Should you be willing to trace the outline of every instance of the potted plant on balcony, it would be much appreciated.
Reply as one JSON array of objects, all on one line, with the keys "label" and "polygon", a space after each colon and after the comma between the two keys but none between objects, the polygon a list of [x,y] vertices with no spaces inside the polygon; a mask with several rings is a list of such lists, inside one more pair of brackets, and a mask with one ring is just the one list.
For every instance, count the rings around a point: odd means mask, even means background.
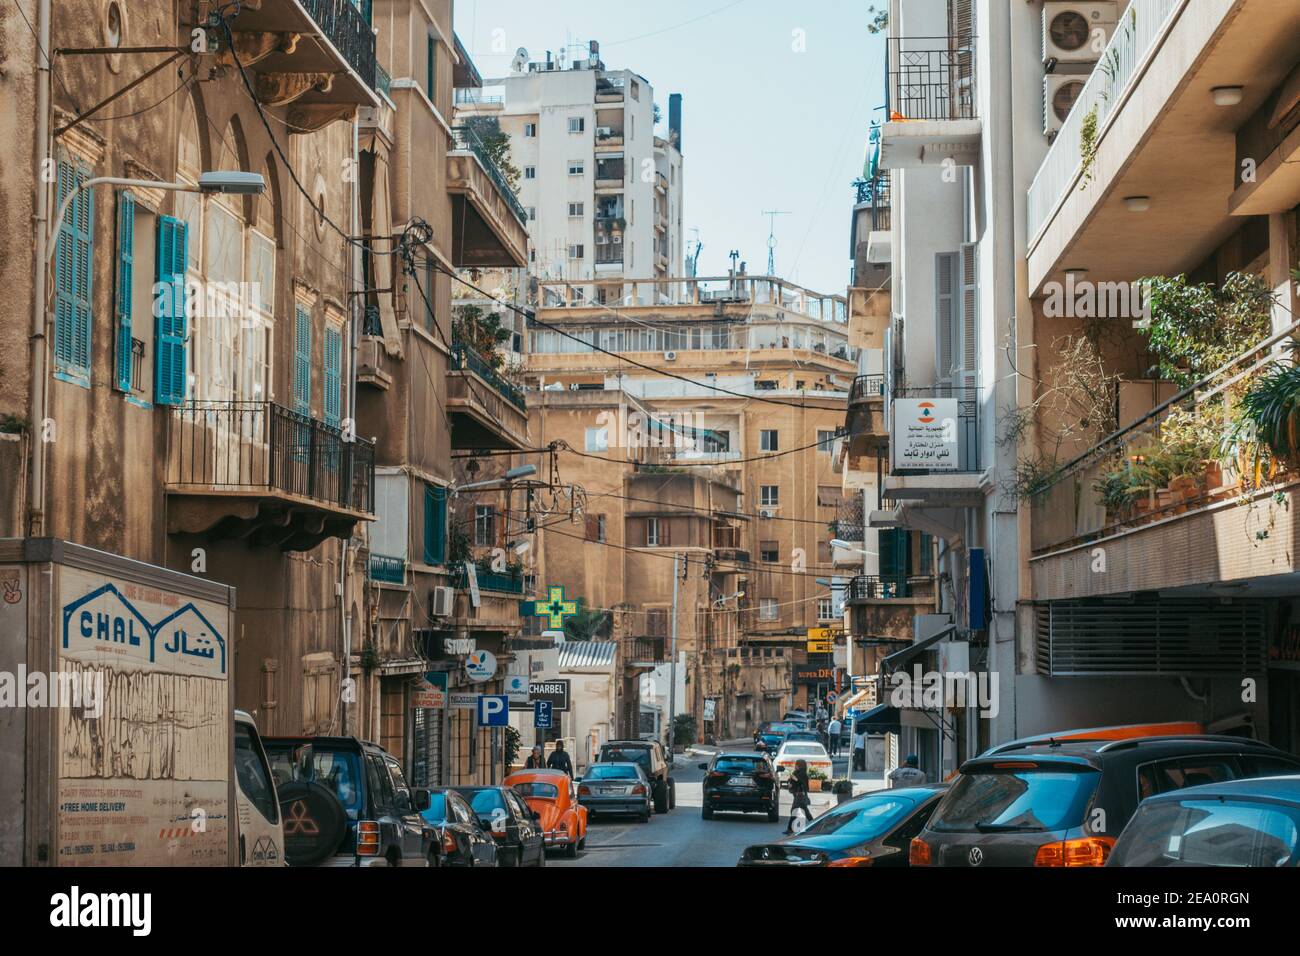
[{"label": "potted plant on balcony", "polygon": [[[1255,378],[1241,402],[1242,420],[1246,436],[1255,438],[1256,471],[1262,471],[1259,460],[1262,455],[1279,464],[1293,468],[1300,464],[1300,367],[1274,362],[1267,367],[1264,374]],[[1293,355],[1300,350],[1300,345],[1293,341],[1287,344]]]}]

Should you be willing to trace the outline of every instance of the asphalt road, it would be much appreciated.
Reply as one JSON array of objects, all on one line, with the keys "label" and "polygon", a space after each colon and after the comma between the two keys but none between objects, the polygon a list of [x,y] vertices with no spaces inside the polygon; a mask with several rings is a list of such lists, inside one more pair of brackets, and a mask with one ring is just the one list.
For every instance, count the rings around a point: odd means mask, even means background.
[{"label": "asphalt road", "polygon": [[[782,816],[779,822],[769,823],[765,814],[720,813],[706,822],[701,816],[703,771],[698,769],[698,763],[707,761],[707,755],[678,755],[674,778],[676,782],[677,807],[664,815],[654,815],[648,823],[626,822],[619,819],[597,819],[591,823],[585,850],[574,861],[554,856],[548,857],[547,866],[610,867],[686,867],[735,866],[743,849],[749,844],[781,838],[792,805],[790,795],[783,791],[781,801]],[[834,798],[827,794],[811,794],[814,815],[820,814]]]}]

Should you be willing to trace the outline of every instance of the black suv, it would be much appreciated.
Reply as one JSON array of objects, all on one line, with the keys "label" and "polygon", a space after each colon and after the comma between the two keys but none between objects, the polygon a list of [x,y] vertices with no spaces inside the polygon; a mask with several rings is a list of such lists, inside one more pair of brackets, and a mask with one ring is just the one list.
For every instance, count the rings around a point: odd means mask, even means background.
[{"label": "black suv", "polygon": [[267,737],[262,739],[275,779],[283,818],[286,862],[292,866],[438,866],[444,863],[441,834],[420,815],[431,806],[429,790],[409,787],[397,760],[377,745],[351,737],[318,736],[314,737]]},{"label": "black suv", "polygon": [[779,817],[779,791],[774,770],[768,758],[761,753],[717,753],[709,762],[699,764],[699,768],[706,771],[703,786],[702,818],[707,820],[712,818],[715,811],[739,810],[745,812],[765,812],[769,821],[776,821]]},{"label": "black suv", "polygon": [[675,783],[671,776],[672,763],[666,756],[663,746],[652,740],[622,740],[602,744],[596,762],[604,763],[617,762],[629,762],[638,764],[651,782],[653,803],[655,812],[661,814],[675,807]]},{"label": "black suv", "polygon": [[1099,740],[1026,741],[999,746],[965,763],[952,786],[910,848],[911,865],[962,866],[1103,866],[1115,841],[1143,798],[1205,783],[1299,772],[1300,760],[1259,742],[1237,737],[1198,735]]}]

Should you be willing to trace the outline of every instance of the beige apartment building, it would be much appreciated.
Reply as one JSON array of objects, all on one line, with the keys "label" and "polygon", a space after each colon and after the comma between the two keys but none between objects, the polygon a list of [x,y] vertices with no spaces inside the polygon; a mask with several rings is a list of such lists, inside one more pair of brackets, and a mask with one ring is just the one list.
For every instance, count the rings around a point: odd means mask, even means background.
[{"label": "beige apartment building", "polygon": [[[843,296],[821,296],[774,278],[739,274],[715,279],[637,280],[620,289],[619,301],[659,301],[659,306],[588,306],[592,290],[582,284],[542,282],[528,346],[530,416],[535,447],[547,447],[563,479],[583,486],[586,526],[540,531],[538,588],[563,584],[569,597],[621,612],[622,636],[637,650],[624,658],[630,668],[662,662],[670,638],[674,555],[684,555],[685,575],[679,586],[676,640],[688,674],[685,697],[675,709],[695,716],[700,735],[738,737],[829,686],[830,653],[808,659],[807,630],[840,622],[829,581],[836,572],[826,531],[846,506],[831,456],[856,367]],[[715,700],[713,725],[703,724],[706,698]]]}]

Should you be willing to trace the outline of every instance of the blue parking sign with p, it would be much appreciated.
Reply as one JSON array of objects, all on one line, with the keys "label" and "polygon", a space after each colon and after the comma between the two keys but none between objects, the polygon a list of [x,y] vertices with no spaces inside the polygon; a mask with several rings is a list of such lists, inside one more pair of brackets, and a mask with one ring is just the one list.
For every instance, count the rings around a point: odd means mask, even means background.
[{"label": "blue parking sign with p", "polygon": [[479,695],[477,713],[479,726],[485,727],[506,726],[508,722],[508,695]]},{"label": "blue parking sign with p", "polygon": [[553,702],[549,700],[534,700],[534,727],[537,729],[551,729],[553,725]]}]

